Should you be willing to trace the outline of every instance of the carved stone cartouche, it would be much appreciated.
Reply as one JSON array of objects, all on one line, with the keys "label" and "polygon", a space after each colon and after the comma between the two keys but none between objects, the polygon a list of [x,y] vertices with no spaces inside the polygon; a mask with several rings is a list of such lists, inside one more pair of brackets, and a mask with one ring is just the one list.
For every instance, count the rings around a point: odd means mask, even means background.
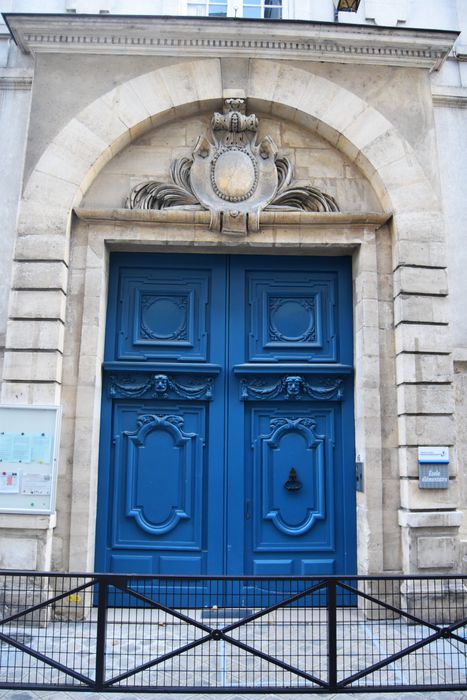
[{"label": "carved stone cartouche", "polygon": [[226,233],[243,235],[249,231],[259,231],[259,214],[263,209],[320,212],[339,212],[337,202],[330,196],[311,186],[292,184],[293,168],[288,158],[278,156],[277,147],[268,135],[257,143],[258,118],[254,115],[245,115],[245,99],[226,99],[223,114],[214,113],[211,122],[212,131],[210,136],[200,136],[191,158],[184,157],[173,162],[170,171],[172,182],[162,183],[154,181],[141,183],[132,189],[127,201],[128,209],[163,209],[167,208],[192,209],[208,209],[211,213],[210,229]]}]

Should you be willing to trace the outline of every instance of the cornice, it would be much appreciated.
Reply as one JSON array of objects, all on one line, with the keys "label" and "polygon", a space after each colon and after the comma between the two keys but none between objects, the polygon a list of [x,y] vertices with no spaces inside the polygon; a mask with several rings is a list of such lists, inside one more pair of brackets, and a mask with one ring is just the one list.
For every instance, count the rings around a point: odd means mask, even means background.
[{"label": "cornice", "polygon": [[432,86],[432,93],[433,103],[437,106],[444,106],[464,109],[467,108],[467,87],[437,86]]},{"label": "cornice", "polygon": [[459,34],[455,31],[446,31],[390,28],[364,25],[286,21],[247,20],[208,18],[119,16],[105,15],[59,15],[6,13],[4,19],[17,45],[26,53],[83,53],[115,55],[164,55],[190,57],[234,57],[243,56],[263,58],[400,66],[437,70],[447,56]]},{"label": "cornice", "polygon": [[[330,227],[334,230],[352,228],[377,230],[388,222],[393,214],[386,212],[353,213],[286,211],[261,211],[259,221],[262,226],[291,226],[325,228]],[[130,223],[148,226],[174,224],[208,227],[211,220],[211,212],[204,210],[180,210],[167,208],[162,210],[114,209],[103,209],[80,207],[73,210],[77,217],[84,222],[95,224],[100,223]]]},{"label": "cornice", "polygon": [[31,70],[23,69],[0,68],[0,90],[30,90],[32,86],[33,74]]}]

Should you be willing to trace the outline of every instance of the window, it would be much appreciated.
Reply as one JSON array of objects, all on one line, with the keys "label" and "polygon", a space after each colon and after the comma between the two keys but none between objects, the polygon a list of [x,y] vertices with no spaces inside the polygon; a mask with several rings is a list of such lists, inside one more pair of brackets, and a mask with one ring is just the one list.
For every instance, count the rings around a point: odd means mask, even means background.
[{"label": "window", "polygon": [[243,17],[246,18],[269,19],[282,19],[282,0],[244,0],[243,5]]},{"label": "window", "polygon": [[190,16],[234,17],[254,19],[280,19],[284,18],[284,6],[287,0],[182,0],[181,7],[181,12]]}]

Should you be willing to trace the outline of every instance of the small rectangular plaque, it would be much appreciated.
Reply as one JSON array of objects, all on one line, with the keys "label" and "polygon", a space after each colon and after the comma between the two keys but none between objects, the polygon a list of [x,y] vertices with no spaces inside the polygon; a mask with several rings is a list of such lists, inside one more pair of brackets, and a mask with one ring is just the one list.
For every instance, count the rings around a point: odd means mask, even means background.
[{"label": "small rectangular plaque", "polygon": [[448,463],[419,463],[419,489],[447,489],[449,484]]},{"label": "small rectangular plaque", "polygon": [[446,464],[449,463],[449,448],[446,446],[429,446],[425,447],[418,447],[418,461],[420,464],[425,463],[429,463],[431,464],[436,463],[440,464],[442,463]]}]

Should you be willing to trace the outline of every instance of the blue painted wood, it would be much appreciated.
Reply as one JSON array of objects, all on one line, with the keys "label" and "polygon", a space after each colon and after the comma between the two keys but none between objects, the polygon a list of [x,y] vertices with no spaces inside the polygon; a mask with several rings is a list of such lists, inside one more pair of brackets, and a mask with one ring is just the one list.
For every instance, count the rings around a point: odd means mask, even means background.
[{"label": "blue painted wood", "polygon": [[351,259],[196,255],[142,255],[114,254],[111,259],[104,373],[96,562],[96,570],[189,574],[301,574],[354,573],[356,567],[352,355]]}]

